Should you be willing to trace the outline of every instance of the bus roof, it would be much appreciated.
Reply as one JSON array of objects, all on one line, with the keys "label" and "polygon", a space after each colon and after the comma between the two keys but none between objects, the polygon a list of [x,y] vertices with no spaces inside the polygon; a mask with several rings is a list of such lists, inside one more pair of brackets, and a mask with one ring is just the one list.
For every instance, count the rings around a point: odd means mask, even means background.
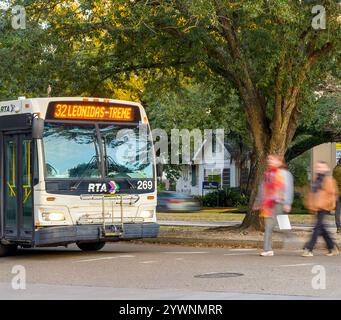
[{"label": "bus roof", "polygon": [[6,101],[0,102],[0,116],[4,116],[28,113],[35,113],[39,114],[39,117],[45,119],[45,117],[49,103],[54,101],[58,102],[67,101],[80,101],[93,102],[112,103],[126,105],[136,106],[140,109],[142,117],[146,117],[145,111],[140,103],[122,100],[110,99],[105,98],[83,97],[52,97],[50,98],[20,98],[17,100]]}]

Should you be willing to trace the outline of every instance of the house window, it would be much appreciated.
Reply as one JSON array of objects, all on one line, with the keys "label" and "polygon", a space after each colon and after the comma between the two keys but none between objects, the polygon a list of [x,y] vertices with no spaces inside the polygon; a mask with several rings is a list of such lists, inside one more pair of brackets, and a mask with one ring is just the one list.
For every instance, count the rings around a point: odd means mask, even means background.
[{"label": "house window", "polygon": [[249,177],[249,169],[247,168],[243,168],[241,171],[241,183],[243,186],[247,185]]},{"label": "house window", "polygon": [[189,179],[189,172],[188,168],[184,168],[183,171],[183,177],[184,181],[188,181]]},{"label": "house window", "polygon": [[228,187],[228,189],[231,185],[231,172],[230,168],[227,168],[223,169],[223,187]]},{"label": "house window", "polygon": [[219,133],[219,131],[217,135],[217,130],[214,130],[212,133],[212,153],[214,154],[223,152],[223,146],[221,140],[217,139],[222,136]]},{"label": "house window", "polygon": [[214,182],[218,182],[221,186],[221,170],[219,169],[205,169],[205,181]]},{"label": "house window", "polygon": [[216,147],[217,141],[216,132],[213,132],[212,135],[212,153],[216,153],[217,149],[216,151],[217,148]]},{"label": "house window", "polygon": [[193,165],[191,168],[192,170],[192,174],[191,176],[192,180],[191,184],[193,187],[197,185],[197,166]]}]

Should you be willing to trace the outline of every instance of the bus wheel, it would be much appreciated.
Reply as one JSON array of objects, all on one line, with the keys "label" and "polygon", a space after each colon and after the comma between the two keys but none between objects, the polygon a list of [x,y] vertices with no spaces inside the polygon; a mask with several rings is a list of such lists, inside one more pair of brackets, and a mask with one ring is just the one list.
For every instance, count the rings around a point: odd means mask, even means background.
[{"label": "bus wheel", "polygon": [[85,243],[87,242],[82,242],[80,243],[76,243],[80,250],[81,249],[83,251],[96,251],[100,250],[104,247],[105,243],[106,242],[93,242]]},{"label": "bus wheel", "polygon": [[0,257],[2,257],[10,255],[15,253],[17,249],[17,245],[13,245],[13,244],[8,245],[0,244]]}]

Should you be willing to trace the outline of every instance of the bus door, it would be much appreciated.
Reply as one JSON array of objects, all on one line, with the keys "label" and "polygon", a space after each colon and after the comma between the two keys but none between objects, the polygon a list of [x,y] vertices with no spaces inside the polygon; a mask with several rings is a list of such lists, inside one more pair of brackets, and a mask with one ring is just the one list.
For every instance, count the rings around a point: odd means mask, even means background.
[{"label": "bus door", "polygon": [[4,237],[6,240],[21,241],[29,241],[33,239],[34,222],[33,205],[33,201],[32,164],[33,158],[32,154],[33,150],[32,146],[33,142],[31,135],[22,133],[18,134],[6,134],[5,132],[3,142],[4,151],[3,154],[3,169],[4,176],[3,185],[4,189],[3,196]]}]

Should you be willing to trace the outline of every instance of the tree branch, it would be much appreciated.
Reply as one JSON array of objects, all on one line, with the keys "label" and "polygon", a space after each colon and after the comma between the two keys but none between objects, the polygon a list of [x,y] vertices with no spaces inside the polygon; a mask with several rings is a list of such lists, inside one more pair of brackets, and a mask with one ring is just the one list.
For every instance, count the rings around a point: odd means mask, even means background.
[{"label": "tree branch", "polygon": [[264,151],[267,144],[270,131],[267,120],[265,109],[264,101],[259,93],[251,76],[250,68],[242,52],[240,43],[231,21],[224,13],[224,7],[219,0],[215,0],[215,8],[217,17],[221,28],[220,33],[225,40],[231,56],[234,61],[233,68],[234,77],[237,83],[237,87],[246,107],[247,116],[253,135],[255,146],[257,151],[261,156]]},{"label": "tree branch", "polygon": [[152,63],[148,64],[134,65],[118,68],[110,67],[112,68],[108,69],[108,73],[107,73],[103,70],[101,70],[101,74],[105,74],[93,85],[93,92],[97,91],[98,86],[106,80],[112,77],[116,74],[120,74],[125,72],[129,72],[141,70],[146,69],[159,69],[163,68],[179,66],[180,65],[188,63],[184,61],[175,61],[173,62],[168,64],[162,63]]},{"label": "tree branch", "polygon": [[290,161],[294,159],[316,146],[326,143],[331,142],[335,142],[337,137],[333,134],[329,132],[324,132],[326,133],[321,133],[318,135],[311,136],[295,144],[289,148],[288,149],[285,156],[286,161]]}]

